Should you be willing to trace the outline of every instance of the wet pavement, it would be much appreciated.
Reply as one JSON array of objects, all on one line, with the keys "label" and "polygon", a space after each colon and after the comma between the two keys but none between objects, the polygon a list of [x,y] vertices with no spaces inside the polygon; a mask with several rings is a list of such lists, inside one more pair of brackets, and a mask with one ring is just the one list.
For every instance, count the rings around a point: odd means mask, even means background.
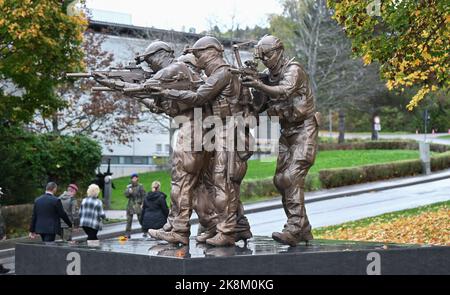
[{"label": "wet pavement", "polygon": [[[370,193],[366,193],[348,197],[343,197],[310,203],[306,204],[308,216],[313,228],[334,225],[391,212],[418,207],[444,201],[450,200],[450,179],[446,179],[437,181],[393,189]],[[270,235],[274,231],[281,230],[286,220],[285,214],[283,209],[276,209],[267,211],[246,215],[249,220],[253,234],[256,235]]]},{"label": "wet pavement", "polygon": [[307,244],[302,242],[297,247],[292,247],[275,242],[272,238],[264,236],[255,236],[245,244],[241,241],[235,247],[215,247],[202,243],[198,243],[192,237],[188,245],[176,245],[150,238],[133,238],[126,241],[122,241],[117,238],[100,241],[100,245],[95,247],[89,246],[84,242],[75,245],[61,242],[49,243],[49,245],[74,249],[72,250],[81,249],[95,251],[101,251],[128,254],[165,257],[182,259],[183,258],[225,257],[248,255],[268,255],[288,253],[305,253],[334,252],[368,250],[404,249],[406,248],[417,247],[417,245],[395,244],[388,244],[369,242],[336,241],[328,240],[314,240]]}]

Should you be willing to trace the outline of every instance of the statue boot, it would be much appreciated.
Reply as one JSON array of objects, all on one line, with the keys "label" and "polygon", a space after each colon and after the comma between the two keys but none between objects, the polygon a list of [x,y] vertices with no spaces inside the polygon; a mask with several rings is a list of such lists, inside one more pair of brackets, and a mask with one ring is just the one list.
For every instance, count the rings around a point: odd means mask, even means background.
[{"label": "statue boot", "polygon": [[234,246],[235,244],[235,235],[226,235],[222,233],[218,232],[215,236],[211,238],[206,240],[206,243],[213,246]]},{"label": "statue boot", "polygon": [[150,236],[156,239],[161,240],[167,241],[167,242],[175,244],[180,244],[187,245],[189,242],[189,236],[187,235],[188,236],[181,235],[173,231],[167,232],[159,230],[149,229],[148,232]]},{"label": "statue boot", "polygon": [[292,246],[297,246],[297,244],[303,241],[304,241],[307,245],[309,241],[313,239],[313,237],[311,233],[303,235],[299,235],[297,236],[287,231],[282,231],[284,232],[273,232],[272,234],[272,238],[276,241],[280,243]]}]

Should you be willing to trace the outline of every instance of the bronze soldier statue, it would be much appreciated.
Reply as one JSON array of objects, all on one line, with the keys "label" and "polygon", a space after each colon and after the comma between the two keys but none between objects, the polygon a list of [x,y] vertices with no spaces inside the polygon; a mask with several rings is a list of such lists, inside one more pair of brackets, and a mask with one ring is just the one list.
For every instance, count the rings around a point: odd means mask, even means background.
[{"label": "bronze soldier statue", "polygon": [[[173,228],[172,224],[175,215],[180,215],[180,204],[196,211],[199,217],[199,222],[207,231],[205,235],[197,237],[197,242],[204,242],[216,234],[217,216],[214,203],[215,197],[214,183],[211,171],[214,167],[211,153],[204,150],[200,151],[183,151],[184,141],[190,140],[193,144],[195,138],[186,138],[194,135],[192,124],[184,126],[179,130],[177,144],[173,155],[171,200],[172,204],[167,224],[162,228],[166,231],[171,232]],[[195,104],[187,104],[181,101],[171,100],[160,100],[153,89],[158,86],[172,86],[177,89],[194,90],[203,82],[200,72],[196,66],[196,58],[191,54],[187,54],[178,58],[179,62],[174,59],[173,51],[167,43],[158,41],[151,43],[142,56],[156,74],[142,85],[107,79],[97,74],[97,82],[117,90],[124,90],[128,94],[141,99],[153,112],[164,113],[172,117],[183,115],[193,120],[193,108]],[[234,237],[238,240],[246,240],[252,236],[250,231],[248,222],[243,213],[243,205],[239,202],[239,213],[237,225],[235,229],[238,234]],[[181,235],[171,234],[167,241],[174,243],[188,244],[189,234]],[[202,104],[201,112],[204,117],[212,114],[210,103]],[[149,104],[148,98],[158,98]],[[236,189],[239,191],[239,184]]]},{"label": "bronze soldier statue", "polygon": [[[160,88],[157,94],[163,98],[190,105],[194,107],[211,104],[214,115],[219,117],[224,123],[227,116],[243,114],[243,107],[239,102],[241,86],[237,77],[229,72],[230,66],[223,60],[223,48],[219,41],[212,37],[207,36],[199,39],[190,50],[197,59],[197,66],[205,71],[207,78],[204,84],[199,87],[197,91],[168,89]],[[229,152],[222,148],[214,153],[210,170],[215,193],[214,198],[214,208],[218,218],[216,228],[208,229],[206,233],[197,238],[197,242],[205,242],[211,245],[218,246],[234,245],[235,241],[241,239],[245,240],[251,237],[248,222],[242,214],[238,217],[239,199],[239,185],[245,174],[247,167],[246,161],[250,154]],[[189,220],[192,212],[192,197],[187,194],[181,196],[178,211],[172,222],[172,230],[168,232],[149,230],[151,236],[171,242],[187,243],[190,232]],[[226,126],[215,137],[225,143]],[[231,162],[234,173],[230,173],[230,164]],[[237,219],[243,220],[238,224]]]},{"label": "bronze soldier statue", "polygon": [[273,239],[281,243],[295,246],[301,241],[307,242],[313,239],[311,228],[306,212],[304,200],[304,192],[305,178],[315,159],[317,147],[317,140],[320,114],[315,111],[315,104],[308,76],[300,64],[285,57],[283,44],[277,37],[268,35],[262,38],[255,47],[255,57],[261,60],[267,68],[265,72],[266,77],[261,80],[249,76],[243,79],[243,85],[254,88],[254,100],[260,112],[267,110],[268,116],[278,116],[281,127],[281,135],[279,141],[279,152],[274,180],[274,184],[282,196],[283,207],[287,217],[287,221],[282,232],[276,232],[272,234]]}]

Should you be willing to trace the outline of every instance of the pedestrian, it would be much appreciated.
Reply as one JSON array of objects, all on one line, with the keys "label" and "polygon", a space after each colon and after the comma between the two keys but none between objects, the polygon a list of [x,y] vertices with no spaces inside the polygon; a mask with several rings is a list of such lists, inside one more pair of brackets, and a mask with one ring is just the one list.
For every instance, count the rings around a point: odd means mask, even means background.
[{"label": "pedestrian", "polygon": [[60,199],[58,199],[55,195],[57,191],[57,184],[53,182],[49,182],[46,186],[45,194],[35,199],[29,237],[34,239],[38,233],[44,242],[54,242],[56,234],[61,235],[61,225],[60,218],[70,227],[72,227],[72,223],[64,210]]},{"label": "pedestrian", "polygon": [[[59,198],[63,206],[64,210],[68,216],[74,226],[75,227],[79,225],[79,218],[78,207],[77,202],[75,197],[78,190],[77,184],[70,184],[67,189]],[[65,241],[72,241],[72,237],[73,229],[66,224],[62,219],[61,221],[61,230],[62,234],[61,238]]]},{"label": "pedestrian", "polygon": [[[0,241],[2,241],[6,240],[6,229],[5,224],[1,211],[1,204],[0,206]],[[9,269],[4,267],[3,264],[0,264],[0,274],[4,274],[9,272],[11,270]],[[2,189],[0,186],[0,199],[3,195]]]},{"label": "pedestrian", "polygon": [[169,212],[166,201],[166,195],[162,192],[160,190],[161,185],[159,181],[154,181],[152,184],[152,192],[147,193],[143,203],[141,218],[141,225],[145,234],[149,229],[161,229],[166,222]]},{"label": "pedestrian", "polygon": [[128,238],[130,238],[132,225],[133,215],[136,214],[140,222],[141,218],[141,212],[142,208],[143,200],[145,196],[145,191],[143,185],[140,184],[138,174],[134,173],[131,176],[131,183],[127,187],[124,194],[127,199],[128,197],[127,212],[127,221],[125,233]]},{"label": "pedestrian", "polygon": [[98,239],[97,235],[98,231],[102,229],[102,219],[107,219],[103,210],[103,206],[102,202],[98,198],[100,191],[99,186],[95,184],[91,184],[87,190],[87,195],[82,201],[80,209],[80,225],[88,236],[87,241],[88,245],[98,245]]}]

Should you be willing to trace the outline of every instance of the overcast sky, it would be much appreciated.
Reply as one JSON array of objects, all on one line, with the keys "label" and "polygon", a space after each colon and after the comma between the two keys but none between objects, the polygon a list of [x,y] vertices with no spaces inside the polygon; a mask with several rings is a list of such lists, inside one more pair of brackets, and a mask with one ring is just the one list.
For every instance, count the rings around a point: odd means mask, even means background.
[{"label": "overcast sky", "polygon": [[88,8],[112,11],[130,14],[132,18],[132,24],[139,26],[146,26],[164,29],[183,30],[187,31],[190,28],[195,28],[197,32],[207,30],[212,26],[216,24],[223,30],[231,28],[233,14],[235,17],[234,23],[239,24],[239,28],[252,27],[256,25],[267,27],[268,23],[267,19],[269,14],[275,13],[280,14],[282,10],[279,0],[192,0],[100,0],[87,0],[86,3]]}]

